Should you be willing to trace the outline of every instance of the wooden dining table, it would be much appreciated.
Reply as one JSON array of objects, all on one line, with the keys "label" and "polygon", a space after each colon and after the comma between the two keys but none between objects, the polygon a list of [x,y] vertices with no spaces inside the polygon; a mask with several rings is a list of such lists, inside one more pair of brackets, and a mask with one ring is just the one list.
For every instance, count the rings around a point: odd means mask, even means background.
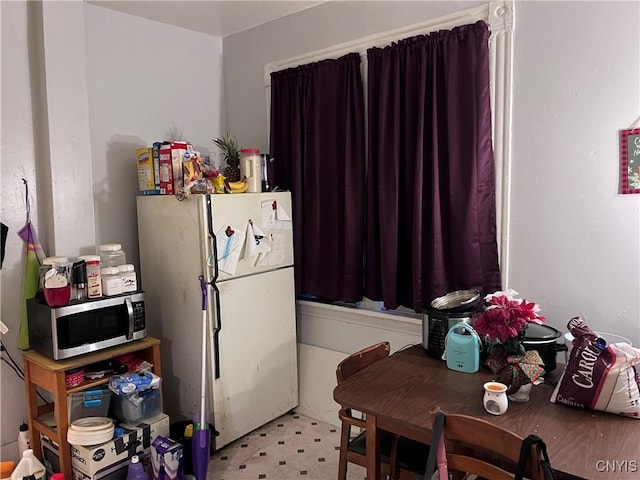
[{"label": "wooden dining table", "polygon": [[[563,365],[557,367],[554,380],[550,374],[546,383],[532,387],[529,401],[520,403],[510,401],[506,413],[496,417],[483,408],[484,383],[495,378],[488,369],[471,374],[448,369],[445,362],[431,356],[419,344],[405,348],[351,376],[334,389],[333,397],[338,404],[363,412],[366,416],[367,445],[378,445],[378,432],[383,429],[430,445],[432,436],[430,410],[437,405],[447,413],[465,414],[484,419],[524,437],[530,434],[538,435],[545,441],[552,466],[560,479],[599,479],[631,480],[640,479],[640,420],[598,411],[591,411],[549,402],[554,388],[552,382],[562,373]],[[380,479],[380,453],[378,448],[367,448],[367,479]]]}]

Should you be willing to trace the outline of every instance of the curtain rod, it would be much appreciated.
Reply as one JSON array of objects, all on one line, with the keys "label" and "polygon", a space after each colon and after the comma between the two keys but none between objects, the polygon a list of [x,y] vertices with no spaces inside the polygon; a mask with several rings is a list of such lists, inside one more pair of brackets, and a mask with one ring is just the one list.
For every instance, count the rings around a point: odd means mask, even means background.
[{"label": "curtain rod", "polygon": [[301,55],[265,64],[265,86],[270,87],[270,73],[301,65],[331,58],[337,58],[352,52],[360,53],[361,57],[366,56],[366,50],[373,47],[383,47],[394,41],[409,37],[427,33],[438,30],[452,28],[463,24],[484,20],[488,23],[493,12],[497,12],[498,17],[501,6],[506,2],[502,0],[450,14],[408,26],[375,34],[353,41],[347,42]]}]

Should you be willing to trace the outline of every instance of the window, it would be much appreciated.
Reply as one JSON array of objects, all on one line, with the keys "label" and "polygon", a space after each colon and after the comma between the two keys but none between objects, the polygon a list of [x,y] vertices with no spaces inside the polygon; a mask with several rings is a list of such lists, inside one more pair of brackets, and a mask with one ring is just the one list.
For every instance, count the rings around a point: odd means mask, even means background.
[{"label": "window", "polygon": [[[413,36],[483,20],[489,24],[491,32],[490,45],[491,94],[493,137],[496,171],[497,219],[498,239],[500,251],[500,262],[502,266],[503,284],[506,284],[507,258],[506,237],[508,213],[508,185],[510,105],[512,5],[506,2],[496,2],[488,5],[453,14],[417,25],[373,36],[306,55],[270,64],[265,67],[265,81],[268,99],[270,99],[270,73],[276,71],[329,58],[336,58],[348,52],[358,51],[362,59],[362,71],[366,72],[366,50],[373,46],[384,46],[394,41]],[[372,302],[365,299],[359,304],[381,309],[379,302]],[[362,75],[366,85],[366,74]]]}]

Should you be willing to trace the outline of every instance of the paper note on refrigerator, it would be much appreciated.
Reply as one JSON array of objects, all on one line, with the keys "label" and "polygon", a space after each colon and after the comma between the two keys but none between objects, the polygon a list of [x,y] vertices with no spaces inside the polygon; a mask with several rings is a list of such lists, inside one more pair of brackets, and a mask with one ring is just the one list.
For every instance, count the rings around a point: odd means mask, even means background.
[{"label": "paper note on refrigerator", "polygon": [[230,225],[223,225],[216,233],[217,244],[218,266],[219,269],[231,275],[235,274],[237,265],[245,238],[245,234],[239,229]]},{"label": "paper note on refrigerator", "polygon": [[284,264],[285,260],[285,253],[286,237],[282,234],[276,234],[269,234],[270,240],[271,250],[260,254],[256,262],[256,265],[269,266],[276,266]]},{"label": "paper note on refrigerator", "polygon": [[254,255],[271,251],[271,240],[269,236],[265,234],[262,230],[249,219],[247,225],[245,242],[244,257],[242,258],[246,259]]},{"label": "paper note on refrigerator", "polygon": [[292,223],[291,218],[288,212],[286,212],[282,205],[275,200],[265,200],[261,202],[262,218],[262,226],[265,230],[282,229],[286,229],[290,230],[292,227]]}]

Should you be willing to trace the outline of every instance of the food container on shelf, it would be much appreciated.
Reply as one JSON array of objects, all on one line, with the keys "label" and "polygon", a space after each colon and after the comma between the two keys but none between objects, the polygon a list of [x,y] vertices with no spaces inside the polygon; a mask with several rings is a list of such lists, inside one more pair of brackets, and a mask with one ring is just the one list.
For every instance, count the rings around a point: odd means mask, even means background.
[{"label": "food container on shelf", "polygon": [[101,267],[118,267],[121,265],[126,264],[126,256],[122,248],[121,244],[117,243],[109,243],[107,244],[102,244],[98,246],[98,254],[101,260]]},{"label": "food container on shelf", "polygon": [[72,393],[67,396],[67,400],[69,424],[81,418],[90,417],[108,417],[109,409],[112,396],[112,392],[107,389],[92,389],[84,391]]},{"label": "food container on shelf", "polygon": [[45,257],[42,261],[42,263],[39,268],[39,286],[42,290],[44,288],[45,276],[49,270],[53,269],[57,269],[62,266],[63,271],[69,263],[68,257],[64,256],[51,256],[49,257]]},{"label": "food container on shelf", "polygon": [[246,181],[248,182],[248,187],[247,191],[253,193],[257,193],[262,191],[262,178],[261,165],[260,150],[253,148],[240,149],[240,165],[241,177],[246,177]]},{"label": "food container on shelf", "polygon": [[44,282],[44,286],[43,290],[46,303],[52,308],[66,306],[69,302],[71,295],[71,286],[68,273],[60,270],[54,267],[45,273]]},{"label": "food container on shelf", "polygon": [[74,369],[66,371],[65,374],[65,386],[68,388],[72,388],[77,386],[83,383],[84,379],[85,370],[82,366]]},{"label": "food container on shelf", "polygon": [[120,420],[129,423],[134,423],[144,419],[158,415],[162,412],[162,400],[160,386],[157,386],[137,391],[123,395],[114,395],[113,402],[113,415]]}]

